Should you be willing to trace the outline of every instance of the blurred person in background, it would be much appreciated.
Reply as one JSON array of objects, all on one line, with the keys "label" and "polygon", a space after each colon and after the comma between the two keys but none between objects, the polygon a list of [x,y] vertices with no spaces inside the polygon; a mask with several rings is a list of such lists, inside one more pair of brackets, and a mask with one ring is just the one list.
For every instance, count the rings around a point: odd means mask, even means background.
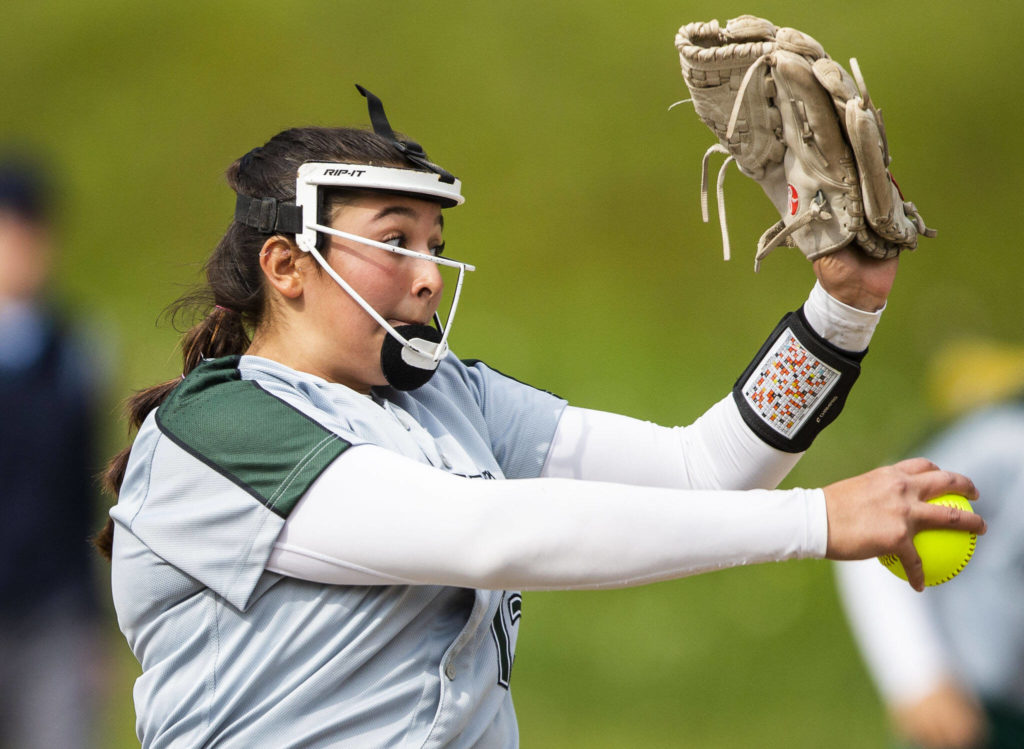
[{"label": "blurred person in background", "polygon": [[[874,560],[835,565],[839,592],[864,659],[890,715],[898,746],[917,749],[1018,749],[1024,746],[1024,351],[973,342],[957,345],[938,357],[931,376],[940,414],[958,414],[928,438],[922,449],[914,451],[950,469],[971,475],[981,495],[974,507],[990,521],[990,529],[968,566],[953,580],[917,595]],[[963,367],[965,352],[978,367]],[[1007,394],[1007,385],[1012,382],[1017,392]]]},{"label": "blurred person in background", "polygon": [[91,747],[100,633],[89,542],[95,500],[97,373],[86,343],[58,310],[47,289],[55,259],[53,224],[54,193],[49,174],[38,159],[20,151],[0,154],[0,510],[5,521],[0,524],[0,747]]}]

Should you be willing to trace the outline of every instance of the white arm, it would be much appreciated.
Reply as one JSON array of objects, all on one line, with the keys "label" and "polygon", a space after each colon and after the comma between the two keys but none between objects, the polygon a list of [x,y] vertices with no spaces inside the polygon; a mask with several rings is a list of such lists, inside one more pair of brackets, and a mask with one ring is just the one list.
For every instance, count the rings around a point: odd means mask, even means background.
[{"label": "white arm", "polygon": [[828,537],[823,492],[816,490],[729,492],[683,491],[553,479],[494,481],[456,477],[378,447],[366,445],[350,448],[324,472],[290,514],[266,567],[273,572],[318,582],[350,585],[433,584],[492,589],[537,589],[611,588],[652,582],[737,565],[824,555]]},{"label": "white arm", "polygon": [[579,479],[682,489],[723,489],[738,490],[776,487],[804,453],[787,453],[766,444],[746,426],[732,398],[728,396],[716,404],[690,426],[670,428],[615,414],[567,406],[560,420],[542,473],[543,477]]},{"label": "white arm", "polygon": [[803,308],[807,320],[816,333],[835,346],[848,352],[860,352],[866,350],[881,317],[884,307],[874,312],[869,312],[844,304],[828,294],[820,284],[816,282]]},{"label": "white arm", "polygon": [[[619,415],[570,407],[566,408],[557,428],[542,475],[547,477],[568,478],[687,489],[743,489],[776,487],[795,465],[804,453],[787,453],[768,445],[746,426],[731,396],[726,396],[690,426],[669,428]],[[817,282],[804,306],[805,314],[814,331],[835,345],[849,351],[862,351],[866,349],[882,312],[866,312],[846,305],[829,296]]]}]

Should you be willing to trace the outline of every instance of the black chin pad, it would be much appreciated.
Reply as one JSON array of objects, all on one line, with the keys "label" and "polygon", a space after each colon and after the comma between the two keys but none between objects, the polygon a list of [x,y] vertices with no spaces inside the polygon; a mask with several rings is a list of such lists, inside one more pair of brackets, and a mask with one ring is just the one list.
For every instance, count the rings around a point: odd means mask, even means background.
[{"label": "black chin pad", "polygon": [[[428,382],[437,368],[424,369],[407,363],[402,357],[403,345],[389,333],[385,336],[381,351],[381,365],[383,373],[389,385],[397,390],[406,391],[417,389]],[[434,327],[420,324],[398,326],[395,330],[407,340],[417,338],[436,343],[441,341],[442,333]]]}]

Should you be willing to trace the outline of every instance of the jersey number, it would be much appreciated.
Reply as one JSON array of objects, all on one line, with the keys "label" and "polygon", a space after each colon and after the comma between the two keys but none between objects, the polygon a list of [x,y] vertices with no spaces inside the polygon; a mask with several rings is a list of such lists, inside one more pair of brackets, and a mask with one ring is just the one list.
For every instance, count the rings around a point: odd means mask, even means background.
[{"label": "jersey number", "polygon": [[514,660],[514,649],[513,630],[521,617],[522,598],[519,592],[504,595],[491,624],[491,633],[496,645],[498,660],[498,685],[508,690],[511,671]]}]

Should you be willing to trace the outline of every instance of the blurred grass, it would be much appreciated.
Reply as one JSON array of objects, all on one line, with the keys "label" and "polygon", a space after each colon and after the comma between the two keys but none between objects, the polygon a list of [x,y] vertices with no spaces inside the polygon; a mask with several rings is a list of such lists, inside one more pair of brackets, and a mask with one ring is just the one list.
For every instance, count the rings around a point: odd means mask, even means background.
[{"label": "blurred grass", "polygon": [[[479,266],[467,283],[453,341],[457,349],[589,407],[619,411],[667,424],[688,422],[724,393],[781,313],[800,304],[813,278],[803,258],[778,252],[755,277],[748,248],[775,217],[756,185],[731,173],[727,192],[734,261],[722,264],[717,227],[700,224],[697,197],[699,160],[712,138],[687,107],[666,108],[686,96],[671,40],[680,23],[752,12],[812,33],[840,62],[857,55],[875,100],[884,106],[900,184],[941,234],[901,261],[905,267],[844,417],[823,436],[785,485],[819,485],[891,460],[932,420],[922,382],[929,358],[947,342],[980,334],[998,340],[1020,340],[1019,178],[1022,70],[1013,64],[1024,5],[989,0],[963,5],[910,1],[815,4],[651,1],[632,6],[607,0],[499,3],[425,0],[418,2],[175,2],[9,0],[0,12],[1,137],[28,139],[53,153],[67,192],[59,289],[85,313],[106,321],[122,351],[111,399],[179,372],[175,331],[156,323],[164,306],[198,278],[203,260],[229,221],[234,201],[221,176],[230,161],[290,124],[365,124],[365,109],[352,84],[359,81],[385,99],[391,119],[463,180],[468,204],[449,216],[447,238],[452,255]],[[804,562],[725,572],[628,591],[528,595],[513,682],[525,746],[862,747],[884,744],[883,716],[845,631],[826,563]],[[133,745],[130,685],[137,666],[118,640],[119,659],[103,746]],[[112,405],[108,441],[112,450],[124,440]]]}]

